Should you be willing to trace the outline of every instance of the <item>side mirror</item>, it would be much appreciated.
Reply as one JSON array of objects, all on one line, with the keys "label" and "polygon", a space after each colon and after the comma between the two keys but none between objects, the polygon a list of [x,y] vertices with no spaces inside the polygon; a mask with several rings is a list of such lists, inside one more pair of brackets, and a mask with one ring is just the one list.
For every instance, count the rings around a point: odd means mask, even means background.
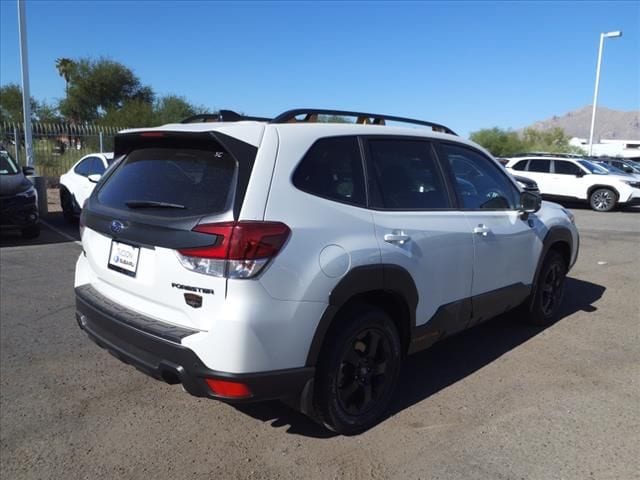
[{"label": "side mirror", "polygon": [[93,183],[98,183],[100,180],[102,175],[100,174],[92,174],[87,177],[90,182]]},{"label": "side mirror", "polygon": [[582,170],[580,170],[576,173],[576,177],[578,177],[579,178],[584,176],[585,174],[586,173]]},{"label": "side mirror", "polygon": [[541,196],[535,193],[525,191],[521,192],[520,199],[520,212],[524,214],[529,214],[534,213],[540,210],[542,200]]},{"label": "side mirror", "polygon": [[35,171],[34,167],[28,166],[23,166],[22,169],[22,171],[25,176],[29,176],[34,175]]}]

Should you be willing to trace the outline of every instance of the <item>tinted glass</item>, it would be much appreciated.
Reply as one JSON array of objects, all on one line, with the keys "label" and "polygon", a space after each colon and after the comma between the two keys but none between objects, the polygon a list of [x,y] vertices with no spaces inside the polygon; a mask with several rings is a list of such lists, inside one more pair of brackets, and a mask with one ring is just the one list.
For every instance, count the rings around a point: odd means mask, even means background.
[{"label": "tinted glass", "polygon": [[444,144],[443,148],[456,179],[456,189],[465,209],[513,209],[517,208],[519,193],[517,189],[502,170],[489,159],[479,153],[467,148]]},{"label": "tinted glass", "polygon": [[522,160],[518,162],[512,167],[514,170],[523,171],[526,169],[527,161],[529,160]]},{"label": "tinted glass", "polygon": [[100,158],[94,156],[94,160],[91,166],[91,173],[89,174],[98,174],[102,175],[105,171],[106,169],[103,162]]},{"label": "tinted glass", "polygon": [[578,166],[570,162],[566,161],[555,160],[554,163],[555,173],[562,174],[570,175],[574,175],[578,174],[581,170]]},{"label": "tinted glass", "polygon": [[98,193],[98,201],[103,204],[120,209],[128,209],[126,202],[136,201],[163,202],[183,206],[185,209],[166,209],[154,208],[138,209],[137,212],[148,211],[154,215],[162,214],[171,215],[189,215],[221,213],[231,208],[230,196],[236,167],[236,161],[226,152],[194,149],[149,148],[132,151],[116,168]]},{"label": "tinted glass", "polygon": [[430,143],[424,141],[404,140],[370,140],[369,144],[374,181],[376,182],[381,198],[377,207],[395,209],[420,210],[449,208],[450,204],[441,174],[432,150]]},{"label": "tinted glass", "polygon": [[359,147],[356,137],[336,137],[320,139],[316,142],[307,153],[296,169],[293,176],[293,184],[299,189],[312,194],[341,202],[359,205],[365,205],[364,175]]},{"label": "tinted glass", "polygon": [[585,167],[590,173],[594,174],[607,175],[608,173],[606,169],[589,161],[583,160],[578,160],[581,166]]},{"label": "tinted glass", "polygon": [[4,151],[0,151],[0,175],[8,175],[17,174],[18,170],[17,166],[14,161],[11,157],[8,152]]},{"label": "tinted glass", "polygon": [[529,162],[528,171],[535,172],[546,173],[550,172],[551,161],[543,159],[534,159]]},{"label": "tinted glass", "polygon": [[87,176],[91,174],[90,172],[94,157],[88,157],[83,160],[74,168],[74,172],[78,174],[83,176]]}]

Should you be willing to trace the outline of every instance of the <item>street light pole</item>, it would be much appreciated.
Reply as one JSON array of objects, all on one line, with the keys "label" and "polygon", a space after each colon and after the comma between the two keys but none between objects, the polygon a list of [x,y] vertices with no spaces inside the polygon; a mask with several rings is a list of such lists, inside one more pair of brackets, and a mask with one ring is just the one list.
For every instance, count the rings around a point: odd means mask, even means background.
[{"label": "street light pole", "polygon": [[600,74],[603,48],[605,38],[614,38],[622,36],[622,31],[611,31],[613,32],[601,33],[600,38],[596,74],[594,97],[593,102],[591,123],[589,141],[589,156],[592,156],[593,139],[594,133],[595,121]]},{"label": "street light pole", "polygon": [[[26,165],[32,167],[34,163],[32,141],[31,116],[30,94],[29,83],[28,60],[27,44],[26,19],[24,0],[18,0],[19,38],[20,36],[20,55],[22,75],[22,88],[23,106],[26,161]],[[15,145],[18,149],[19,144]]]}]

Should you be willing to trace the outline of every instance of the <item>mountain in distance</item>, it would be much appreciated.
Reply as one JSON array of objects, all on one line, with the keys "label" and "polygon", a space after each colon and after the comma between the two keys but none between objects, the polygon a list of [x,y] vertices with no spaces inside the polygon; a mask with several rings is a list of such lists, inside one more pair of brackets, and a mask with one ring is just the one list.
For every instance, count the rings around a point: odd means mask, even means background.
[{"label": "mountain in distance", "polygon": [[[597,107],[596,116],[594,142],[600,139],[621,139],[640,140],[640,110],[632,111],[623,111],[615,110],[604,107]],[[569,137],[588,138],[591,121],[592,107],[589,105],[577,110],[569,112],[562,116],[557,116],[541,121],[536,122],[529,127],[539,130],[547,130],[556,127],[562,128]]]}]

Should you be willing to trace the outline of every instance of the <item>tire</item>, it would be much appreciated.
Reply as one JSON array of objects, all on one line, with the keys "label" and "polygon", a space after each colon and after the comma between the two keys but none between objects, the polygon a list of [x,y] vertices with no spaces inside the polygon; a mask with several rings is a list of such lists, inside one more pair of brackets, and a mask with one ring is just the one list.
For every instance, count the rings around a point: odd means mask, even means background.
[{"label": "tire", "polygon": [[71,223],[75,221],[75,217],[73,205],[73,200],[69,191],[65,188],[60,188],[60,201],[63,214],[65,220]]},{"label": "tire", "polygon": [[337,329],[332,329],[327,336],[318,364],[314,392],[314,408],[319,421],[326,427],[335,432],[347,435],[357,434],[370,428],[383,419],[391,400],[397,383],[402,361],[401,342],[396,328],[390,317],[383,311],[377,308],[362,305],[347,310],[336,319]]},{"label": "tire", "polygon": [[607,212],[612,210],[616,205],[618,199],[617,195],[613,190],[606,188],[598,188],[592,192],[589,198],[590,207],[595,211],[603,212]]},{"label": "tire", "polygon": [[536,284],[533,298],[523,304],[521,311],[525,321],[530,324],[541,326],[548,326],[557,320],[557,316],[564,294],[564,289],[567,270],[567,265],[562,255],[555,250],[551,250],[545,259]]},{"label": "tire", "polygon": [[21,232],[22,237],[27,239],[31,239],[39,237],[40,233],[40,225],[36,224],[22,229]]}]

